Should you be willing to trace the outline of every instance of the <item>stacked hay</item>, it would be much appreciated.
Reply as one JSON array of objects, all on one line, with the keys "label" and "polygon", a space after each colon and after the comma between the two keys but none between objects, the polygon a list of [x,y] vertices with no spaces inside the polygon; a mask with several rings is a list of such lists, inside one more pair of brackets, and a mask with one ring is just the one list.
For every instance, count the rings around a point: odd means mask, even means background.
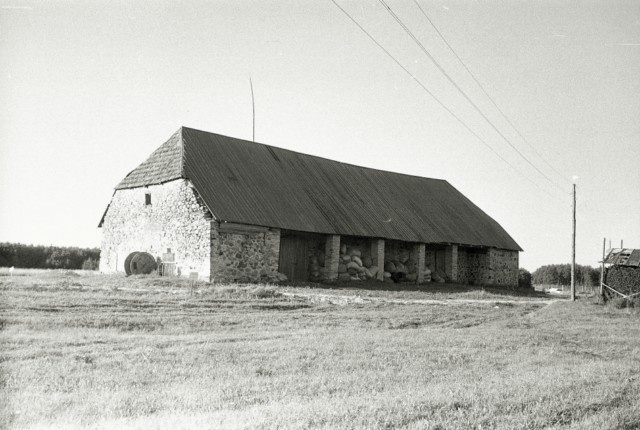
[{"label": "stacked hay", "polygon": [[349,247],[345,244],[342,244],[340,250],[338,273],[338,279],[344,281],[349,280],[358,281],[356,280],[374,279],[379,271],[378,267],[372,264],[372,259],[370,255],[366,250],[363,252],[360,246]]},{"label": "stacked hay", "polygon": [[411,253],[407,250],[402,249],[397,254],[397,259],[386,259],[384,267],[384,280],[388,282],[415,282],[417,278],[417,273],[415,260],[412,257]]},{"label": "stacked hay", "polygon": [[[613,265],[607,269],[605,276],[605,283],[623,294],[627,295],[640,293],[640,268],[628,266]],[[607,294],[614,294],[609,291],[607,289]],[[615,295],[610,296],[615,298]]]},{"label": "stacked hay", "polygon": [[308,274],[311,281],[317,282],[322,280],[322,273],[325,266],[325,254],[321,249],[317,249],[311,252],[309,259]]}]

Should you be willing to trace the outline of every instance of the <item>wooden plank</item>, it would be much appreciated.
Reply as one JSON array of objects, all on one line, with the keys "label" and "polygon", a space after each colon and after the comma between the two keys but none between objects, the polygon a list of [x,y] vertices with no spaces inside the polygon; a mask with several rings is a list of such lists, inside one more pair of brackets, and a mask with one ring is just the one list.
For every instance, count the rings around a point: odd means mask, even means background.
[{"label": "wooden plank", "polygon": [[227,223],[220,223],[219,231],[223,233],[251,234],[268,232],[266,231],[270,230],[267,227],[251,225],[234,223],[225,222]]}]

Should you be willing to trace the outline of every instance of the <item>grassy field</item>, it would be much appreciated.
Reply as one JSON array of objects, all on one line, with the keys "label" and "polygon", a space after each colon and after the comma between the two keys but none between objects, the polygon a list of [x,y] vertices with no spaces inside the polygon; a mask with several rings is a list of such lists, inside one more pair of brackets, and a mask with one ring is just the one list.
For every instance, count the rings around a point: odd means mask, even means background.
[{"label": "grassy field", "polygon": [[583,297],[575,303],[541,294],[435,286],[401,292],[363,284],[355,288],[228,286],[172,281],[165,278],[104,276],[90,273],[16,271],[12,277],[0,272],[0,428],[146,428],[413,429],[640,429],[640,316],[636,309],[616,309]]}]

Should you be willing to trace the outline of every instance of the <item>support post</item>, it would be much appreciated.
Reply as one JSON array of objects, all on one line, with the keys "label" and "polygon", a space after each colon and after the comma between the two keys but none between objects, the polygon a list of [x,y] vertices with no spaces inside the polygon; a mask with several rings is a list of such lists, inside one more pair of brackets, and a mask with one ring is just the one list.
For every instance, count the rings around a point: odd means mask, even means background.
[{"label": "support post", "polygon": [[340,235],[328,235],[326,239],[325,252],[324,280],[329,281],[337,280],[338,276],[338,270],[340,250]]},{"label": "support post", "polygon": [[415,262],[416,266],[415,268],[417,277],[416,278],[416,286],[424,282],[425,257],[425,253],[426,245],[423,243],[417,243],[419,244],[414,244],[413,249],[413,255]]},{"label": "support post", "polygon": [[602,256],[601,270],[600,279],[600,295],[602,296],[604,292],[603,290],[604,278],[604,272],[605,256],[606,238],[603,239]]},{"label": "support post", "polygon": [[385,243],[384,239],[373,239],[371,242],[371,253],[372,261],[374,266],[378,267],[378,271],[376,275],[376,280],[380,281],[384,281],[384,271],[385,249]]},{"label": "support post", "polygon": [[457,282],[458,278],[458,245],[450,245],[446,247],[445,254],[445,272],[447,276],[451,282]]}]

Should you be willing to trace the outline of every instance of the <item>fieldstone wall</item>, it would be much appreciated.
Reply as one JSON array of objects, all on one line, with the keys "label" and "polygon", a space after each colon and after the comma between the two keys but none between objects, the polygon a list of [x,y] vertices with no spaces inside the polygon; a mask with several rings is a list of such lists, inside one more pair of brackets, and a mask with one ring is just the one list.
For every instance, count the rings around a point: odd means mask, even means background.
[{"label": "fieldstone wall", "polygon": [[488,283],[489,265],[488,254],[488,250],[484,248],[467,248],[459,247],[458,264],[458,282],[473,285],[479,285]]},{"label": "fieldstone wall", "polygon": [[[158,259],[169,249],[175,255],[176,275],[183,276],[196,276],[200,279],[209,280],[210,270],[210,244],[211,216],[188,180],[178,179],[163,184],[129,189],[116,190],[102,224],[102,237],[100,263],[100,272],[124,272],[124,260],[131,252],[138,251],[148,252]],[[145,194],[150,194],[150,204],[146,204]]]},{"label": "fieldstone wall", "polygon": [[469,284],[471,275],[470,270],[466,249],[459,246],[457,256],[458,259],[457,264],[457,282],[461,284]]},{"label": "fieldstone wall", "polygon": [[505,250],[493,248],[490,248],[488,252],[489,267],[487,284],[510,286],[518,286],[519,257],[519,253],[516,251]]},{"label": "fieldstone wall", "polygon": [[279,280],[278,275],[280,240],[280,231],[276,229],[266,229],[262,232],[221,232],[215,223],[211,229],[211,256],[210,260],[211,268],[211,281],[222,282],[275,282]]}]

